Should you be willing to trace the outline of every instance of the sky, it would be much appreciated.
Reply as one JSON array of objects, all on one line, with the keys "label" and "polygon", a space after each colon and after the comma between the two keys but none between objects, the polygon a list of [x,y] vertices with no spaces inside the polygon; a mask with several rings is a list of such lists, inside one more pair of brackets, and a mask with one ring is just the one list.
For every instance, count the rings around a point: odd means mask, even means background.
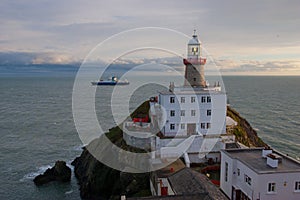
[{"label": "sky", "polygon": [[[213,58],[223,74],[250,75],[300,75],[300,0],[254,0],[250,1],[232,0],[223,1],[219,0],[150,0],[112,0],[108,1],[100,0],[74,0],[70,1],[62,0],[25,0],[19,1],[1,0],[0,13],[0,64],[7,64],[13,61],[26,64],[41,64],[45,63],[64,64],[82,62],[92,49],[98,44],[110,37],[121,32],[144,27],[159,27],[176,31],[191,36],[195,28],[200,39],[209,56]],[[177,44],[176,38],[171,43]],[[144,37],[151,37],[150,33]]]}]

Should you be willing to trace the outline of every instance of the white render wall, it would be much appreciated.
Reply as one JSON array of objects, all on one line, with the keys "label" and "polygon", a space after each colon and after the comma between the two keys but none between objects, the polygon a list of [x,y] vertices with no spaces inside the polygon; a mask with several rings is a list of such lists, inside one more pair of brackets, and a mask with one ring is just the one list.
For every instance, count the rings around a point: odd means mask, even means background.
[{"label": "white render wall", "polygon": [[[224,153],[221,150],[221,162],[220,179],[220,187],[226,195],[227,195],[230,199],[232,195],[232,191],[233,173],[233,166],[234,164],[232,159]],[[225,165],[226,161],[228,164],[228,178],[226,182],[225,180]]]},{"label": "white render wall", "polygon": [[[226,94],[220,92],[218,93],[211,93],[207,92],[202,94],[179,94],[175,95],[169,94],[159,94],[159,103],[165,111],[166,122],[164,127],[161,131],[167,136],[175,136],[177,133],[177,136],[187,136],[187,123],[196,123],[196,131],[201,134],[205,135],[222,134],[226,134]],[[211,101],[209,104],[208,102],[202,103],[200,98],[205,97],[206,101],[209,96],[211,97]],[[170,97],[175,97],[175,103],[170,103]],[[175,116],[171,116],[170,113],[171,109],[175,111]],[[175,129],[173,130],[170,129],[170,124],[175,124]],[[185,110],[185,116],[181,117],[181,110]],[[195,97],[196,101],[193,103],[191,103],[191,97]],[[181,97],[185,97],[185,103],[181,103]],[[195,116],[191,116],[191,110],[195,110]],[[211,116],[207,116],[207,110],[211,110]],[[205,123],[205,129],[201,129],[201,123]],[[183,123],[185,124],[185,128],[181,130],[181,125]],[[207,123],[211,123],[211,128],[207,128]]]},{"label": "white render wall", "polygon": [[[222,152],[221,153],[221,166],[220,187],[230,199],[232,195],[232,186],[241,189],[249,198],[254,200],[258,199],[263,200],[281,200],[283,199],[296,200],[300,199],[300,192],[294,191],[295,183],[296,181],[300,181],[300,173],[292,172],[294,173],[277,173],[259,174],[254,171],[238,160],[230,158],[229,156]],[[276,183],[276,190],[273,194],[268,192],[268,184],[273,182]],[[228,182],[225,181],[225,162],[229,163],[228,164]],[[251,185],[245,182],[245,174],[251,178]],[[238,177],[238,169],[240,169],[240,174]]]}]

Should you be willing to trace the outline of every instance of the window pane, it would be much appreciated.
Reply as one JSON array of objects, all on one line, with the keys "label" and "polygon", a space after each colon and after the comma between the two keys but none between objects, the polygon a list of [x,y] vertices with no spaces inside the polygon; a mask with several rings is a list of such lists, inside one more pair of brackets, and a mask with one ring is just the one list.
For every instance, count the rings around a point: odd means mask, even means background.
[{"label": "window pane", "polygon": [[181,103],[185,103],[185,97],[181,97]]}]

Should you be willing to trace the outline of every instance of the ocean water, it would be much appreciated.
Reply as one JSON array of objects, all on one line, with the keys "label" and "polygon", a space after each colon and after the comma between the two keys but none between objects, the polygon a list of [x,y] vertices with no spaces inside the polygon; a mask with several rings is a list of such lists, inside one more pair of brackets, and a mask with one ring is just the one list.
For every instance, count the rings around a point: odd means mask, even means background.
[{"label": "ocean water", "polygon": [[[74,78],[74,73],[70,73],[69,76],[32,76],[0,76],[0,139],[0,199],[80,199],[76,180],[73,176],[71,183],[53,183],[37,188],[32,181],[35,176],[45,171],[48,167],[53,166],[56,160],[65,160],[69,164],[76,156],[80,155],[82,145],[73,122],[72,109],[72,93]],[[300,134],[299,130],[300,124],[300,95],[299,91],[300,85],[300,77],[243,77],[225,76],[223,79],[231,106],[244,116],[258,132],[259,136],[266,142],[275,148],[294,157],[300,157]],[[101,113],[110,112],[110,95],[112,91],[112,87],[98,87],[96,97],[96,105],[98,118],[107,130],[116,123],[110,117],[102,118]],[[134,109],[137,105],[156,93],[162,87],[157,85],[147,85],[135,91],[130,98],[130,111]],[[122,99],[127,97],[121,92],[117,104],[122,113]]]}]

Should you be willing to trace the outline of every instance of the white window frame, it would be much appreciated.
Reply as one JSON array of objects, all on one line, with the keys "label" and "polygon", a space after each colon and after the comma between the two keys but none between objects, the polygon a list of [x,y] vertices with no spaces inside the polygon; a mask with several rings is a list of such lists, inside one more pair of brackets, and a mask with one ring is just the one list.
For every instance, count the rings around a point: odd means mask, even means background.
[{"label": "white window frame", "polygon": [[207,123],[206,125],[207,129],[210,129],[211,127],[211,123]]},{"label": "white window frame", "polygon": [[185,110],[181,110],[180,112],[180,116],[183,117],[185,116]]},{"label": "white window frame", "polygon": [[211,96],[207,96],[207,100],[206,98],[207,101],[205,102],[210,103],[211,101]]},{"label": "white window frame", "polygon": [[268,193],[276,193],[276,183],[275,182],[271,182],[269,183],[268,184],[268,191],[267,189]]},{"label": "white window frame", "polygon": [[185,97],[181,97],[181,103],[185,103]]},{"label": "white window frame", "polygon": [[170,124],[170,130],[175,130],[175,124]]},{"label": "white window frame", "polygon": [[252,183],[252,180],[250,176],[249,178],[249,176],[245,174],[244,177],[244,181],[249,185],[253,184]]},{"label": "white window frame", "polygon": [[201,123],[200,125],[201,129],[205,129],[205,123]]},{"label": "white window frame", "polygon": [[208,109],[207,112],[207,116],[211,116],[211,114],[212,110],[210,109]]},{"label": "white window frame", "polygon": [[181,125],[181,129],[184,130],[185,128],[185,124],[183,122]]},{"label": "white window frame", "polygon": [[201,98],[201,103],[206,103],[206,98],[207,97],[203,96]]},{"label": "white window frame", "polygon": [[196,101],[196,97],[193,97],[192,95],[191,99],[191,103],[194,103]]},{"label": "white window frame", "polygon": [[300,181],[295,181],[294,190],[296,192],[300,192]]},{"label": "white window frame", "polygon": [[196,116],[196,110],[191,110],[191,116]]},{"label": "white window frame", "polygon": [[175,97],[170,97],[170,103],[175,103]]},{"label": "white window frame", "polygon": [[170,116],[173,117],[176,115],[175,110],[170,110]]}]

